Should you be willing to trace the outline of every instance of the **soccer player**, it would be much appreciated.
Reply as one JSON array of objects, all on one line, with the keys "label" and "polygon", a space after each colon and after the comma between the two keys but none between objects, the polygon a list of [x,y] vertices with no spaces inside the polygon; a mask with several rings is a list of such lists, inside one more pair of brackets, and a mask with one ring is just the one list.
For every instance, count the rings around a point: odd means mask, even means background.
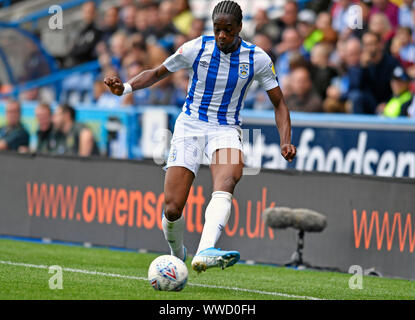
[{"label": "soccer player", "polygon": [[291,125],[289,112],[283,98],[271,59],[263,50],[243,40],[239,36],[242,26],[242,12],[239,5],[232,1],[222,1],[216,5],[213,12],[214,36],[202,36],[184,44],[160,66],[143,72],[123,84],[118,77],[107,77],[103,80],[113,94],[120,95],[149,86],[183,67],[189,70],[190,78],[187,97],[181,113],[177,118],[168,159],[164,185],[165,201],[162,223],[164,235],[169,244],[172,254],[184,260],[186,259],[186,249],[183,244],[184,221],[182,214],[190,188],[197,173],[204,153],[209,160],[213,183],[213,193],[205,213],[205,221],[198,249],[192,261],[192,268],[199,273],[211,267],[226,268],[236,263],[240,257],[239,251],[224,251],[214,247],[230,217],[234,189],[243,172],[243,159],[240,123],[240,111],[243,105],[246,92],[254,79],[258,80],[269,96],[275,108],[275,118],[280,137],[281,154],[289,162],[296,156],[296,148],[291,143]]}]

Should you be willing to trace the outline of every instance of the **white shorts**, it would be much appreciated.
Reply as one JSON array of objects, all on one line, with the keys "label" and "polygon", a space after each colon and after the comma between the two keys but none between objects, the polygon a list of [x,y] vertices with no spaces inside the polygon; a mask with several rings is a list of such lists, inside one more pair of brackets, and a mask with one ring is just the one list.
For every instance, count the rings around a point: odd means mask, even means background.
[{"label": "white shorts", "polygon": [[237,149],[243,152],[242,135],[242,131],[240,127],[236,125],[223,125],[206,122],[190,116],[182,112],[178,117],[175,124],[169,155],[167,160],[167,164],[164,169],[174,166],[179,166],[184,167],[192,171],[196,176],[201,164],[211,165],[212,157],[214,152],[219,149],[228,148]]}]

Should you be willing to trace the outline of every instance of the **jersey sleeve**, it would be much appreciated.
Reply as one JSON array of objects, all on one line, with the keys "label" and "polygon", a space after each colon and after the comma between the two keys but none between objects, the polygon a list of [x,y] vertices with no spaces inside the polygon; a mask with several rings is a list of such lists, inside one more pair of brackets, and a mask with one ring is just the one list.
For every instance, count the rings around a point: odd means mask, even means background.
[{"label": "jersey sleeve", "polygon": [[256,62],[257,67],[255,71],[255,80],[257,80],[264,89],[266,91],[273,89],[279,85],[275,70],[274,65],[271,59],[263,50],[259,50],[256,59],[255,64]]},{"label": "jersey sleeve", "polygon": [[165,60],[163,64],[169,72],[175,72],[181,69],[186,69],[191,68],[195,59],[195,51],[197,53],[197,43],[199,42],[199,38],[190,41],[185,43],[172,55]]}]

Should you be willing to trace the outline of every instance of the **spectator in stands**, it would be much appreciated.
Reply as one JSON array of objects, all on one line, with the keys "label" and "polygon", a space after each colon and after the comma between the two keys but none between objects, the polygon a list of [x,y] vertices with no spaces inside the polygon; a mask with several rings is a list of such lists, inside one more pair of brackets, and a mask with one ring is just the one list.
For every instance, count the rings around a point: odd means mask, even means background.
[{"label": "spectator in stands", "polygon": [[390,52],[390,47],[392,39],[395,33],[395,32],[385,14],[379,12],[374,14],[370,17],[369,22],[368,28],[370,32],[376,33],[381,39],[384,45],[384,49],[386,52]]},{"label": "spectator in stands", "polygon": [[[109,49],[101,43],[97,46],[97,50],[99,53],[98,60],[100,64],[101,70],[105,73],[111,72],[114,73],[119,74],[122,79],[125,79],[126,75],[124,74],[122,69],[123,61],[130,51],[129,40],[124,32],[125,31],[118,31],[111,37],[109,43],[110,47]],[[100,86],[95,83],[94,87],[99,88]],[[101,90],[97,89],[99,93]]]},{"label": "spectator in stands", "polygon": [[348,108],[346,104],[349,92],[353,92],[354,90],[358,90],[361,86],[360,82],[362,78],[362,72],[363,70],[360,66],[360,58],[362,50],[361,43],[359,39],[352,37],[345,42],[345,48],[344,61],[346,65],[344,70],[338,69],[341,73],[338,77],[334,78],[331,83],[326,92],[326,98],[323,103],[323,108],[325,112],[349,112]]},{"label": "spectator in stands", "polygon": [[[304,68],[308,70],[309,71],[310,66],[310,62],[306,59],[304,57],[300,52],[294,52],[290,58],[289,63],[289,68],[290,70],[294,70],[297,68]],[[283,89],[284,96],[290,96],[293,92],[292,87],[291,72],[290,74],[280,79],[279,80],[282,91]]]},{"label": "spectator in stands", "polygon": [[125,33],[123,32],[117,32],[111,37],[110,42],[110,47],[111,63],[115,68],[119,73],[121,70],[122,62],[128,52],[128,39]]},{"label": "spectator in stands", "polygon": [[[145,6],[150,5],[155,2],[161,2],[157,0],[137,0],[137,1],[140,7],[141,6]],[[163,1],[165,0],[161,0]]]},{"label": "spectator in stands", "polygon": [[98,28],[95,23],[96,12],[95,3],[92,1],[82,4],[82,13],[83,21],[80,29],[75,32],[74,38],[75,42],[68,56],[70,66],[86,62],[93,60],[97,58],[95,48],[101,39],[102,33]]},{"label": "spectator in stands", "polygon": [[175,52],[187,41],[190,39],[190,35],[188,36],[181,34],[180,34],[176,36],[174,42],[174,48]]},{"label": "spectator in stands", "polygon": [[166,50],[169,54],[173,54],[175,52],[174,47],[175,36],[180,33],[173,23],[173,19],[175,12],[172,0],[166,0],[161,2],[158,8],[157,15],[158,15],[157,20],[158,22],[153,30],[157,43]]},{"label": "spectator in stands", "polygon": [[137,8],[135,18],[135,24],[136,32],[142,35],[144,35],[148,27],[147,18],[147,8],[143,5],[139,5]]},{"label": "spectator in stands", "polygon": [[268,17],[267,10],[262,8],[259,8],[254,15],[253,19],[255,24],[255,27],[254,32],[257,33],[265,33],[265,28],[270,25],[270,20]]},{"label": "spectator in stands", "polygon": [[[250,91],[246,98],[245,105],[247,109],[252,108],[257,110],[272,109],[273,106],[265,91],[262,89],[256,81],[251,87]],[[271,40],[267,34],[257,33],[254,37],[252,41],[253,43],[262,49],[270,56],[274,64],[276,60],[276,55],[273,50],[273,45]]]},{"label": "spectator in stands", "polygon": [[107,47],[103,42],[100,42],[97,46],[96,48],[98,56],[98,60],[101,70],[103,70],[109,68],[113,68],[110,50]]},{"label": "spectator in stands", "polygon": [[[411,39],[415,40],[415,5],[413,0],[364,0],[339,0],[332,2],[326,0],[310,1],[306,4],[291,0],[286,0],[283,13],[278,19],[270,20],[267,14],[267,8],[255,11],[253,16],[255,28],[251,41],[266,51],[274,61],[280,85],[287,97],[291,94],[298,97],[296,83],[290,75],[290,71],[300,67],[300,80],[306,79],[304,68],[308,69],[314,93],[318,93],[324,99],[323,110],[332,112],[347,111],[350,100],[351,112],[362,113],[377,113],[393,96],[389,77],[394,67],[400,63],[410,78],[415,76],[415,45]],[[202,35],[205,28],[205,20],[193,18],[188,0],[119,0],[116,6],[111,6],[104,11],[103,23],[96,33],[94,1],[90,1],[82,6],[83,25],[76,35],[75,45],[68,61],[73,60],[72,65],[99,58],[102,73],[115,72],[125,79],[151,67],[160,57],[177,50],[184,42]],[[182,105],[187,81],[185,72],[151,89],[138,91],[134,94],[116,100],[113,95],[107,96],[107,91],[98,81],[94,86],[97,104],[102,107],[114,107],[118,105],[169,104]],[[254,82],[247,94],[246,106],[267,109],[269,101],[261,95],[262,91],[257,89]],[[366,45],[362,54],[359,41],[368,30],[382,38],[377,50],[382,47],[385,53],[377,53]],[[351,29],[347,18],[352,5],[361,6],[363,15],[363,28]],[[39,87],[24,93],[26,99],[38,99]],[[326,42],[333,44],[333,50],[327,50]],[[91,92],[94,75],[87,88]],[[398,10],[394,4],[403,3]],[[298,13],[298,6],[306,9]],[[103,40],[97,46],[97,37]],[[333,67],[339,75],[334,77]],[[409,82],[409,88],[415,90],[415,81],[412,88]],[[107,46],[100,46],[104,41]],[[329,59],[326,54],[331,51]],[[391,58],[390,53],[397,59]],[[415,116],[415,102],[413,108]]]},{"label": "spectator in stands", "polygon": [[414,0],[403,0],[403,3],[400,5],[399,10],[398,20],[401,27],[407,27],[412,28],[414,24],[412,16],[412,12],[411,12]]},{"label": "spectator in stands", "polygon": [[312,85],[310,73],[308,69],[304,67],[298,67],[291,72],[290,79],[290,86],[293,93],[286,98],[286,103],[290,111],[313,112],[322,112],[322,101],[318,94],[313,90]]},{"label": "spectator in stands", "polygon": [[21,122],[21,107],[19,102],[15,100],[8,100],[6,103],[6,125],[0,128],[0,150],[11,150],[20,152],[24,153],[29,151],[29,141],[30,137],[28,131],[24,127]]},{"label": "spectator in stands", "polygon": [[413,35],[413,40],[415,40],[415,3],[414,1],[411,12],[412,16],[412,25],[411,27]]},{"label": "spectator in stands", "polygon": [[118,31],[120,27],[119,22],[119,11],[118,7],[114,6],[108,8],[105,12],[103,23],[102,28],[101,26],[102,32],[102,41],[103,41],[108,45],[109,45],[109,41],[112,36]]},{"label": "spectator in stands", "polygon": [[311,52],[311,76],[314,90],[317,92],[322,99],[326,99],[326,91],[330,84],[333,78],[337,76],[337,72],[333,67],[329,66],[329,59],[332,49],[331,45],[327,43],[317,43],[313,48]]},{"label": "spectator in stands", "polygon": [[332,25],[334,30],[340,34],[343,34],[349,31],[349,21],[350,7],[355,3],[351,0],[340,0],[333,6],[331,16],[332,14]]},{"label": "spectator in stands", "polygon": [[275,20],[274,19],[274,24],[277,26],[278,34],[275,38],[276,38],[276,42],[274,43],[279,43],[281,40],[283,33],[286,28],[296,28],[297,24],[298,12],[298,6],[295,0],[289,0],[285,2],[283,13],[280,17]]},{"label": "spectator in stands", "polygon": [[[413,92],[415,92],[415,64],[413,64],[411,65],[406,67],[406,71],[408,74],[412,79],[413,80],[411,85],[410,85],[412,93]],[[413,24],[411,28],[412,34],[412,41],[415,42],[415,3],[414,1],[412,8],[412,22]]]},{"label": "spectator in stands", "polygon": [[53,131],[52,120],[52,112],[49,104],[41,102],[36,106],[35,113],[38,125],[38,129],[36,132],[37,137],[37,141],[36,152],[39,153],[53,153],[56,147],[55,132]]},{"label": "spectator in stands", "polygon": [[[172,80],[172,76],[170,75],[147,89],[149,89],[148,99],[147,101],[149,105],[174,105],[175,101],[174,88]],[[160,47],[155,45],[147,45],[149,54],[148,65],[151,69],[161,64],[168,57],[168,53]]]},{"label": "spectator in stands", "polygon": [[412,32],[411,28],[407,27],[400,27],[397,31],[395,37],[397,39],[398,45],[398,56],[400,60],[403,65],[407,66],[411,65],[415,63],[415,43],[412,42]]},{"label": "spectator in stands", "polygon": [[137,8],[134,4],[130,4],[124,8],[121,22],[123,31],[126,33],[124,34],[130,35],[136,32],[137,32],[136,25],[136,12]]},{"label": "spectator in stands", "polygon": [[399,14],[399,10],[398,6],[397,6],[390,1],[386,0],[372,0],[372,7],[370,11],[370,16],[371,16],[376,13],[380,12],[385,14],[389,21],[392,27],[392,28],[396,28],[398,25]]},{"label": "spectator in stands", "polygon": [[145,65],[148,61],[148,55],[146,41],[145,43],[144,36],[140,33],[136,33],[128,38],[128,55],[134,56],[134,60],[140,63]]},{"label": "spectator in stands", "polygon": [[200,18],[194,18],[192,22],[192,26],[187,38],[186,39],[186,40],[190,40],[200,37],[198,36],[202,36],[205,29],[205,20]]},{"label": "spectator in stands", "polygon": [[388,117],[408,116],[408,109],[410,106],[413,98],[411,93],[409,90],[409,83],[410,79],[403,68],[401,66],[397,66],[393,71],[392,77],[390,83],[393,92],[393,96],[387,103],[380,105],[378,109],[378,113]]},{"label": "spectator in stands", "polygon": [[[131,106],[150,105],[150,96],[151,88],[142,88],[144,89],[134,91],[132,94],[124,96],[122,101],[122,105],[127,106]],[[146,65],[142,61],[135,59],[135,56],[130,54],[125,60],[125,63],[123,67],[126,71],[127,75],[127,79],[130,79],[139,74],[146,69]],[[106,90],[106,94],[111,94],[107,87]]]},{"label": "spectator in stands", "polygon": [[175,105],[176,101],[175,93],[175,89],[172,82],[172,77],[168,77],[158,82],[150,88],[149,103],[151,105]]},{"label": "spectator in stands", "polygon": [[282,41],[275,47],[277,55],[276,69],[277,75],[281,81],[290,73],[290,59],[295,53],[299,53],[305,56],[306,52],[302,46],[302,39],[297,29],[289,27],[285,29],[282,36]]},{"label": "spectator in stands", "polygon": [[134,0],[119,0],[119,9],[120,7],[119,17],[121,21],[125,21],[124,20],[126,13],[127,7],[131,6],[129,5],[134,5],[136,1]]},{"label": "spectator in stands", "polygon": [[158,3],[154,2],[144,6],[143,9],[145,12],[146,28],[143,33],[144,36],[147,43],[151,44],[155,44],[157,41],[157,31],[159,27],[159,7]]},{"label": "spectator in stands", "polygon": [[191,26],[194,18],[190,5],[188,0],[171,0],[173,1],[173,5],[176,11],[175,14],[173,21],[174,26],[179,30],[182,34],[189,35]]},{"label": "spectator in stands", "polygon": [[173,19],[176,12],[173,1],[171,0],[164,0],[164,1],[160,3],[158,12],[159,24],[159,28],[158,32],[159,32],[158,38],[161,38],[166,36],[167,35],[171,34],[175,35],[180,33],[173,23]]},{"label": "spectator in stands", "polygon": [[300,0],[299,3],[301,3],[302,7],[313,10],[317,14],[324,11],[328,11],[329,8],[333,1],[331,0],[320,0],[306,1],[302,1]]},{"label": "spectator in stands", "polygon": [[[122,104],[122,98],[118,96],[113,95],[109,92],[108,91],[105,85],[102,81],[101,78],[105,78],[103,77],[99,77],[94,83],[94,95],[95,105],[99,108],[105,108],[112,109],[119,108]],[[118,73],[114,70],[111,73],[108,68],[105,74],[109,74],[114,75]]]},{"label": "spectator in stands", "polygon": [[390,78],[395,67],[399,65],[398,61],[390,55],[383,51],[383,45],[380,36],[372,32],[366,32],[362,38],[363,46],[363,51],[361,56],[362,76],[359,89],[349,93],[349,97],[352,103],[354,113],[358,113],[375,114],[378,105],[388,101],[392,97],[392,92],[390,86]]},{"label": "spectator in stands", "polygon": [[276,60],[276,55],[273,50],[273,47],[272,42],[268,35],[260,33],[257,33],[254,37],[252,41],[252,42],[267,53],[270,57],[273,62],[274,64]]},{"label": "spectator in stands", "polygon": [[56,153],[62,155],[75,155],[84,156],[99,155],[99,151],[95,140],[92,131],[84,125],[75,121],[76,115],[75,109],[65,103],[57,107],[53,116],[53,126],[57,132],[56,137],[57,144],[56,149]]},{"label": "spectator in stands", "polygon": [[24,59],[20,63],[24,72],[18,72],[18,78],[16,79],[18,83],[34,80],[41,77],[48,75],[51,71],[50,67],[46,59],[37,46],[35,42],[30,40],[31,41],[22,41],[22,47],[18,49],[24,51]]},{"label": "spectator in stands", "polygon": [[268,18],[267,11],[266,9],[258,9],[254,16],[255,28],[254,32],[255,34],[262,33],[260,34],[265,34],[271,39],[272,43],[277,43],[281,38],[281,32],[282,32],[279,27]]},{"label": "spectator in stands", "polygon": [[315,45],[323,40],[324,36],[323,32],[321,30],[317,29],[315,25],[316,21],[316,14],[312,10],[306,9],[301,11],[298,15],[298,29],[303,39],[303,45],[306,52],[310,53],[312,49]]},{"label": "spectator in stands", "polygon": [[317,29],[322,31],[323,33],[323,41],[331,44],[334,46],[337,40],[337,33],[332,27],[332,20],[330,15],[328,12],[322,11],[324,12],[320,12],[317,16],[316,23],[316,27]]}]

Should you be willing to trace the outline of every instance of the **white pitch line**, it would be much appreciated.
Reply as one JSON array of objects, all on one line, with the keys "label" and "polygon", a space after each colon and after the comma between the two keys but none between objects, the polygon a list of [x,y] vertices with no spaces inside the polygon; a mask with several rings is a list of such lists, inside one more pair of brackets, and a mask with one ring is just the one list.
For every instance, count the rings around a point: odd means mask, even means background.
[{"label": "white pitch line", "polygon": [[[325,300],[319,298],[308,296],[303,296],[287,294],[276,292],[256,290],[236,287],[231,287],[212,285],[204,284],[188,283],[189,286],[217,289],[231,290],[236,291],[252,293],[290,298],[312,300]],[[101,276],[108,277],[128,279],[135,280],[148,281],[148,279],[144,277],[126,275],[86,270],[71,268],[67,268],[65,267],[61,269],[64,271],[84,274]],[[48,269],[49,267],[45,265],[39,265],[8,261],[0,260],[0,264],[24,267],[31,268],[44,269]]]},{"label": "white pitch line", "polygon": [[324,299],[308,296],[303,296],[287,294],[275,292],[265,291],[250,289],[235,287],[230,287],[213,285],[199,284],[188,283],[189,286],[205,287],[206,288],[221,289],[238,291],[252,293],[277,296],[289,298],[303,299],[310,300],[326,300]]}]

